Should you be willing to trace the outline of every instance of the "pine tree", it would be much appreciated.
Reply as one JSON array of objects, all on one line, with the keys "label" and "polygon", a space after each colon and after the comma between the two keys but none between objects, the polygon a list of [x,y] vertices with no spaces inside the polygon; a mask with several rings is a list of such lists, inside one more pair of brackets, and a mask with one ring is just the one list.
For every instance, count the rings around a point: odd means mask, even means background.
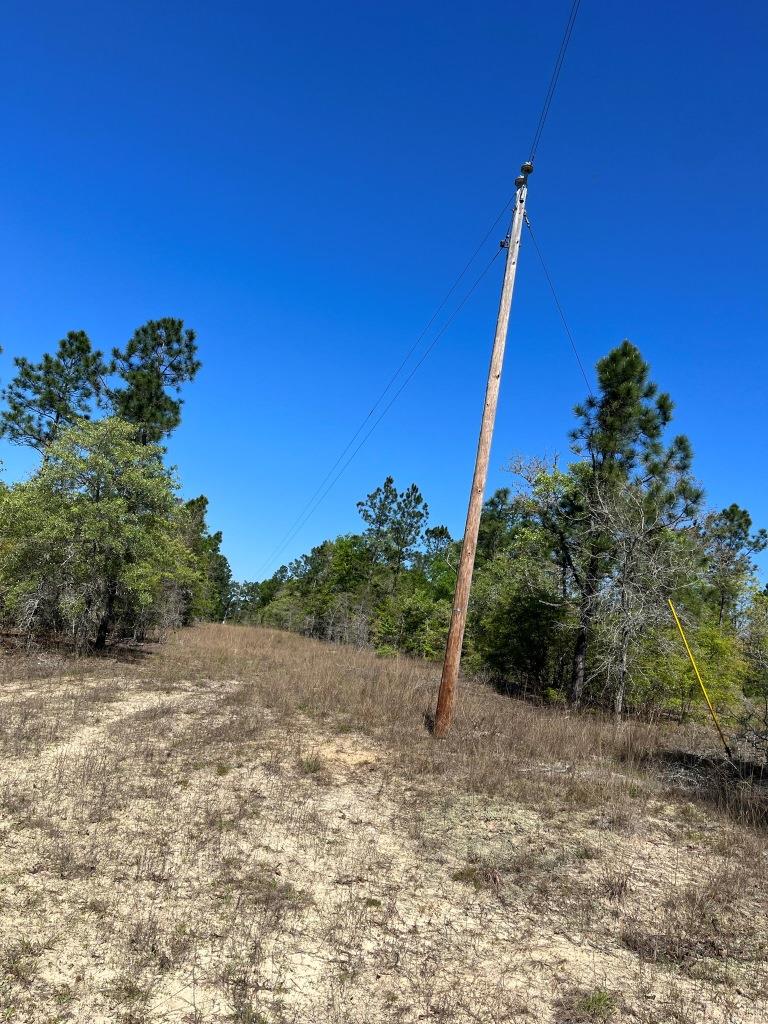
[{"label": "pine tree", "polygon": [[500,488],[484,502],[479,528],[476,563],[480,565],[492,559],[512,542],[514,527],[520,518],[521,512],[518,500],[513,497],[509,488]]},{"label": "pine tree", "polygon": [[392,574],[394,586],[402,570],[416,552],[429,516],[429,508],[416,484],[412,484],[405,490],[399,493],[392,477],[388,476],[382,485],[357,504],[358,511],[368,528],[365,535],[369,545],[373,564],[385,566]]},{"label": "pine tree", "polygon": [[233,584],[231,567],[221,548],[223,536],[221,531],[210,533],[207,523],[208,498],[202,495],[186,502],[184,506],[187,518],[186,533],[187,543],[193,555],[203,585],[198,589],[195,602],[190,601],[185,608],[184,624],[190,624],[196,617],[220,621],[226,620],[233,598]]},{"label": "pine tree", "polygon": [[29,633],[62,633],[83,649],[104,647],[110,637],[142,636],[151,628],[178,625],[178,595],[200,585],[197,569],[182,535],[183,519],[173,474],[164,467],[159,446],[136,444],[131,425],[110,417],[95,423],[82,420],[61,432],[32,478],[9,489],[3,496],[0,535],[0,591],[3,611],[19,629]]},{"label": "pine tree", "polygon": [[16,444],[31,446],[42,453],[56,440],[61,430],[72,425],[79,419],[87,419],[104,395],[104,379],[107,369],[101,353],[92,349],[91,342],[84,331],[71,331],[59,342],[55,355],[45,354],[39,363],[33,363],[24,357],[18,357],[14,360],[17,370],[16,376],[1,393],[8,407],[0,413],[0,433]]},{"label": "pine tree", "polygon": [[581,421],[571,434],[574,452],[585,458],[571,475],[575,486],[569,487],[552,523],[565,564],[570,570],[578,595],[578,616],[570,690],[572,703],[578,704],[583,696],[588,643],[600,587],[616,566],[617,548],[613,530],[609,528],[606,513],[631,488],[647,519],[658,524],[658,530],[692,517],[701,503],[702,493],[691,477],[692,451],[687,437],[678,435],[665,447],[663,435],[672,418],[673,404],[669,394],[661,393],[649,377],[650,368],[636,347],[626,340],[597,363],[598,396],[591,395],[574,410]]},{"label": "pine tree", "polygon": [[752,520],[748,511],[734,503],[717,513],[709,514],[701,526],[701,537],[707,557],[707,580],[712,589],[717,612],[717,624],[721,626],[727,613],[732,611],[755,570],[753,555],[764,550],[768,544],[768,533],[764,528],[751,535]]},{"label": "pine tree", "polygon": [[181,319],[165,318],[156,321],[149,321],[136,331],[124,349],[114,348],[110,370],[121,378],[122,386],[112,390],[110,396],[116,416],[137,426],[137,439],[143,444],[158,442],[172,432],[180,423],[182,400],[167,392],[179,393],[183,383],[193,380],[202,365],[197,359],[196,333],[185,328]]}]

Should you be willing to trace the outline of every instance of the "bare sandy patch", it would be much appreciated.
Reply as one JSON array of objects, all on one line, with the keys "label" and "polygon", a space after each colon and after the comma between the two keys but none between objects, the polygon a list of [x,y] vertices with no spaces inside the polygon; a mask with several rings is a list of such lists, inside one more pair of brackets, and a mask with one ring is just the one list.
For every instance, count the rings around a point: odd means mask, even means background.
[{"label": "bare sandy patch", "polygon": [[[638,1021],[642,1024],[757,1024],[768,1019],[764,837],[683,794],[675,796],[655,777],[561,745],[561,756],[522,757],[497,774],[505,746],[478,712],[454,744],[436,747],[417,720],[412,733],[349,712],[350,699],[337,700],[327,690],[344,674],[379,700],[370,678],[419,694],[421,665],[412,677],[356,655],[259,630],[207,631],[188,633],[152,658],[98,677],[8,681],[4,689],[0,879],[0,1020],[31,1022],[275,1022],[520,1022]],[[492,696],[491,713],[504,716],[508,705]],[[234,637],[236,650],[217,648],[221,635]]]}]

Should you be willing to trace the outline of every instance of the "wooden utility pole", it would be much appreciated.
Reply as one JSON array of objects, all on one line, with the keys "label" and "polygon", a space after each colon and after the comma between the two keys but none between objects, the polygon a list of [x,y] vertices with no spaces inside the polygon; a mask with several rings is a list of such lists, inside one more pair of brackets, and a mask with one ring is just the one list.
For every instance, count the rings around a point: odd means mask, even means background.
[{"label": "wooden utility pole", "polygon": [[469,502],[450,625],[435,716],[434,735],[441,738],[447,734],[453,714],[459,669],[489,461],[515,279],[518,262],[527,191],[527,179],[533,169],[531,163],[524,163],[515,182],[516,188],[515,206],[507,246],[506,261],[492,354],[490,364],[472,485]]}]

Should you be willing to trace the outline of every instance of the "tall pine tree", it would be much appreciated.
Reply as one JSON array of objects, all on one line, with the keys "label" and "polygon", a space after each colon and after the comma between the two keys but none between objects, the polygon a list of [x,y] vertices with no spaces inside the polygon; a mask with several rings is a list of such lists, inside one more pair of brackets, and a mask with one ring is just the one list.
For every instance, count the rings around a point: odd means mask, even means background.
[{"label": "tall pine tree", "polygon": [[574,409],[580,422],[571,435],[573,450],[584,459],[571,474],[575,485],[568,488],[552,522],[563,562],[569,567],[578,597],[578,620],[574,647],[570,694],[572,703],[577,704],[583,699],[588,645],[598,595],[604,582],[616,568],[616,541],[611,529],[606,528],[606,508],[616,507],[616,498],[632,487],[654,522],[672,524],[693,516],[703,496],[691,477],[692,451],[688,439],[680,434],[665,446],[664,433],[672,418],[673,401],[650,380],[650,368],[635,345],[625,340],[597,363],[598,392]]},{"label": "tall pine tree", "polygon": [[14,359],[17,370],[16,376],[1,393],[7,406],[0,414],[0,433],[13,443],[30,446],[42,453],[57,439],[61,430],[72,425],[79,419],[87,419],[104,396],[104,378],[107,371],[101,352],[94,350],[86,333],[82,331],[71,331],[59,342],[55,354],[44,354],[40,363],[34,363],[24,357]]},{"label": "tall pine tree", "polygon": [[193,380],[201,366],[197,358],[196,334],[192,329],[185,329],[182,319],[165,318],[148,322],[136,330],[124,349],[113,349],[111,370],[123,383],[109,393],[116,415],[137,427],[137,440],[143,444],[159,442],[180,424],[182,399],[178,397],[182,384]]}]

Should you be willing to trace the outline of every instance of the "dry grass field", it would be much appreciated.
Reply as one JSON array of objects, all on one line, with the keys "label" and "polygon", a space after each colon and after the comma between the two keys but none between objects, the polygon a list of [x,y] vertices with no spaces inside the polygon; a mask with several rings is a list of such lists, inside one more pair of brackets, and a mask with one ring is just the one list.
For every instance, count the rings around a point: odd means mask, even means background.
[{"label": "dry grass field", "polygon": [[613,723],[517,703],[477,684],[465,685],[455,731],[438,743],[425,730],[424,715],[435,695],[437,667],[328,646],[276,631],[203,625],[178,634],[163,646],[78,662],[56,654],[0,655],[0,1022],[202,1022],[371,1024],[415,1021],[570,1024],[596,1021],[748,1024],[768,1021],[768,813],[760,787],[728,777],[707,758],[717,750],[708,730]]}]

